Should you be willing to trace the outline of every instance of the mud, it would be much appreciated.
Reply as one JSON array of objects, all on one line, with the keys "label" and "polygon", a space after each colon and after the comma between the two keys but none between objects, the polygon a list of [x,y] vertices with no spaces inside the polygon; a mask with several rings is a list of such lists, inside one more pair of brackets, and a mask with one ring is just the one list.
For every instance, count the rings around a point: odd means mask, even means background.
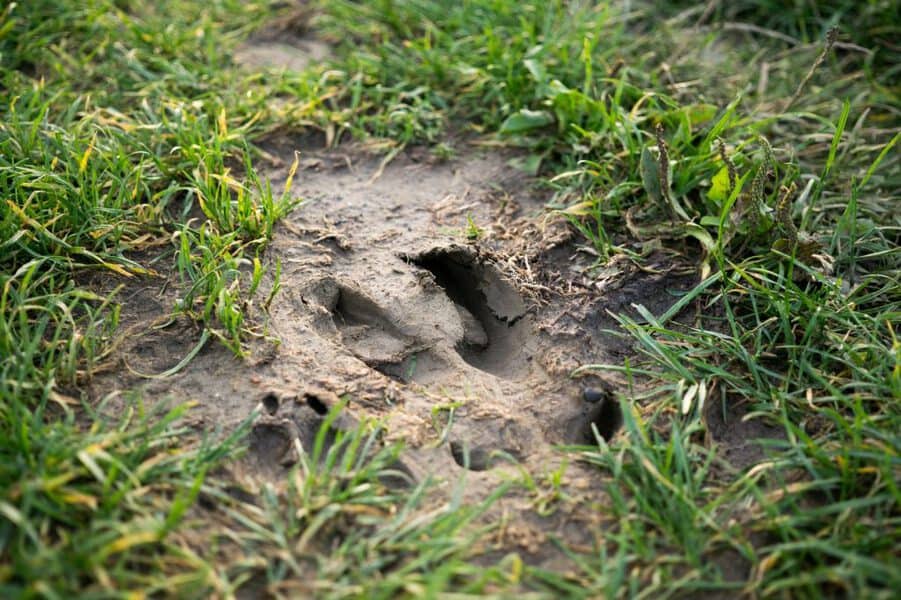
[{"label": "mud", "polygon": [[[615,374],[599,371],[574,379],[571,371],[586,364],[618,364],[635,351],[611,315],[624,312],[637,319],[636,303],[659,315],[696,282],[694,267],[663,253],[648,256],[641,266],[619,256],[602,267],[594,254],[562,220],[547,217],[548,193],[510,165],[513,154],[469,147],[453,160],[439,163],[413,150],[401,154],[387,166],[350,147],[337,151],[317,147],[313,138],[284,136],[266,143],[273,189],[281,189],[296,150],[302,159],[293,190],[305,203],[277,227],[265,258],[271,272],[281,263],[281,288],[266,314],[257,307],[247,307],[266,323],[243,361],[212,340],[172,378],[147,377],[174,368],[197,343],[201,332],[183,320],[169,322],[167,315],[177,296],[177,276],[168,272],[132,285],[124,292],[123,327],[127,333],[108,368],[96,375],[88,391],[113,412],[125,391],[135,390],[148,401],[196,402],[189,421],[199,431],[230,432],[256,412],[246,456],[234,467],[241,482],[280,482],[303,450],[309,453],[329,409],[343,397],[349,402],[331,430],[349,429],[368,416],[385,422],[385,441],[402,440],[407,447],[398,464],[398,486],[431,476],[451,480],[467,473],[466,498],[476,502],[521,468],[538,476],[562,461],[555,445],[614,440],[622,420],[614,393],[625,385]],[[584,521],[594,513],[560,513],[551,520],[527,514],[525,498],[512,494],[497,510],[524,514],[499,543],[547,565],[561,559],[540,542],[554,533],[573,543],[590,543]],[[283,53],[286,42],[311,61],[319,51],[301,47],[301,39],[275,36],[254,41],[239,59],[244,66],[304,67]],[[588,507],[604,495],[599,473],[573,462],[564,481]],[[749,433],[748,428],[721,420],[715,424],[718,444]],[[742,467],[759,456],[742,447],[734,452]],[[473,240],[471,222],[482,231]]]},{"label": "mud", "polygon": [[[332,428],[349,430],[363,417],[379,417],[385,421],[385,441],[403,440],[408,448],[400,458],[398,485],[432,476],[452,481],[467,472],[466,498],[476,501],[523,468],[538,476],[559,464],[561,457],[554,445],[594,442],[596,434],[612,440],[622,421],[612,393],[623,384],[611,373],[572,379],[571,369],[589,363],[617,363],[630,346],[614,332],[608,311],[629,310],[627,302],[640,302],[655,309],[668,307],[693,281],[693,275],[677,271],[644,272],[620,262],[620,275],[631,279],[608,294],[597,290],[591,254],[580,252],[563,223],[546,220],[546,194],[508,165],[509,154],[474,150],[455,160],[441,163],[416,161],[416,154],[403,154],[382,170],[379,159],[336,157],[332,151],[292,146],[291,140],[279,140],[281,165],[291,164],[294,149],[302,152],[308,166],[295,177],[295,190],[305,203],[278,227],[265,257],[271,271],[281,261],[281,289],[269,308],[266,337],[252,341],[248,358],[242,361],[212,340],[175,376],[157,380],[141,377],[171,369],[196,345],[200,332],[182,320],[161,327],[178,287],[174,275],[141,282],[125,304],[124,326],[133,330],[118,350],[119,363],[95,377],[92,388],[97,398],[115,390],[136,389],[148,401],[197,402],[189,418],[198,431],[231,431],[257,410],[246,455],[235,468],[242,482],[279,482],[304,451],[309,452],[329,409],[343,397],[350,402]],[[576,516],[560,514],[554,520],[524,519],[516,526],[524,551]],[[585,501],[597,501],[601,484],[598,474],[573,462],[566,471],[567,480],[585,489]],[[274,190],[283,185],[287,166],[269,171]],[[514,495],[497,509],[514,512],[525,500]],[[473,241],[465,235],[471,219],[485,232]]]},{"label": "mud", "polygon": [[331,55],[331,47],[327,42],[318,38],[308,27],[310,15],[309,11],[303,5],[268,23],[266,27],[258,31],[234,51],[233,60],[237,65],[247,71],[275,70],[302,71],[310,66],[321,62]]}]

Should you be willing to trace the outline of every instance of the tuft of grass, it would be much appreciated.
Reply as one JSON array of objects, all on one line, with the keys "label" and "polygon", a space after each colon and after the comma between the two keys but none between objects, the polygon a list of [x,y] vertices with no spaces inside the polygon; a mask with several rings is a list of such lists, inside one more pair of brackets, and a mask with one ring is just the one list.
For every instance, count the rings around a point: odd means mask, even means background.
[{"label": "tuft of grass", "polygon": [[111,423],[99,417],[88,425],[77,425],[73,411],[46,422],[45,410],[34,410],[19,402],[6,402],[3,407],[3,430],[0,436],[0,490],[0,547],[4,558],[0,567],[0,589],[5,597],[123,596],[132,593],[182,594],[203,585],[207,565],[193,561],[182,548],[182,537],[197,526],[188,520],[188,510],[207,485],[205,477],[233,448],[245,429],[240,428],[221,442],[186,444],[187,429],[177,423],[188,407],[146,413],[139,403],[131,403],[125,413]]},{"label": "tuft of grass", "polygon": [[[699,302],[705,310],[692,324],[669,324],[679,307],[658,318],[643,310],[644,324],[621,315],[620,323],[634,338],[643,357],[641,371],[652,383],[641,409],[648,423],[644,428],[629,425],[618,454],[633,453],[628,471],[613,459],[615,449],[581,450],[579,455],[610,473],[616,489],[631,494],[617,514],[624,519],[657,518],[661,509],[644,505],[648,496],[660,495],[659,485],[669,489],[669,502],[678,503],[658,517],[666,523],[693,523],[689,545],[713,560],[721,550],[710,549],[725,542],[744,557],[747,566],[742,589],[747,593],[817,597],[825,593],[889,598],[897,587],[898,510],[897,475],[901,460],[897,435],[901,414],[898,410],[898,344],[893,325],[899,309],[898,250],[885,236],[894,227],[889,224],[868,229],[869,239],[857,238],[827,262],[808,249],[826,244],[800,238],[791,213],[792,191],[784,188],[775,214],[784,252],[757,251],[735,261],[724,252],[717,257],[718,273],[686,294],[678,306]],[[711,411],[722,413],[724,419],[763,419],[784,432],[784,439],[768,441],[768,460],[738,473],[727,464],[728,480],[709,475],[704,466],[711,449],[695,442],[678,441],[682,431],[706,432]],[[698,555],[686,550],[686,541],[655,519],[653,529],[642,528],[642,546],[663,533],[669,549],[680,554],[674,560],[705,586],[722,576],[715,571],[704,575]],[[704,479],[703,489],[714,494],[689,499],[689,515],[678,512],[683,508],[679,456],[701,462],[690,470]],[[850,246],[876,244],[868,269],[850,271]],[[895,137],[876,156],[857,181],[873,176]],[[856,203],[863,190],[856,182],[850,192]],[[716,505],[718,517],[709,519],[709,506]],[[656,454],[676,442],[684,447]],[[617,364],[584,368],[620,369]]]},{"label": "tuft of grass", "polygon": [[[205,484],[205,475],[234,453],[246,428],[212,442],[194,443],[188,429],[175,424],[188,407],[148,415],[135,403],[114,422],[96,417],[79,401],[79,387],[114,347],[120,311],[115,292],[127,280],[160,276],[149,264],[170,242],[186,284],[180,309],[204,325],[201,344],[212,332],[239,354],[252,327],[247,309],[266,271],[262,253],[274,224],[296,204],[288,190],[276,197],[255,170],[246,137],[253,133],[258,110],[235,92],[224,49],[234,46],[241,31],[259,22],[266,4],[172,2],[154,9],[115,1],[55,2],[39,1],[6,5],[0,16],[0,193],[0,449],[4,466],[0,473],[0,586],[8,597],[119,596],[131,592],[183,595],[209,589],[210,565],[186,550],[181,536],[195,529],[184,520]],[[101,273],[114,292],[101,294],[86,283]],[[192,221],[196,206],[204,217]],[[225,165],[242,165],[237,174]]]},{"label": "tuft of grass", "polygon": [[496,587],[508,587],[517,583],[523,566],[514,556],[488,568],[477,567],[470,561],[488,548],[484,538],[499,525],[478,521],[506,489],[505,485],[477,504],[469,506],[462,501],[463,480],[449,501],[435,505],[430,492],[437,482],[431,478],[415,483],[399,461],[400,445],[383,446],[379,441],[383,431],[375,421],[364,421],[350,431],[337,430],[331,426],[347,403],[338,403],[330,410],[319,430],[309,455],[297,441],[296,445],[300,460],[282,485],[265,484],[256,504],[236,503],[220,493],[225,512],[235,525],[220,549],[227,558],[239,551],[240,560],[226,560],[223,578],[235,585],[247,581],[273,595],[312,595],[336,598],[383,598],[428,596],[449,588],[475,594]]}]

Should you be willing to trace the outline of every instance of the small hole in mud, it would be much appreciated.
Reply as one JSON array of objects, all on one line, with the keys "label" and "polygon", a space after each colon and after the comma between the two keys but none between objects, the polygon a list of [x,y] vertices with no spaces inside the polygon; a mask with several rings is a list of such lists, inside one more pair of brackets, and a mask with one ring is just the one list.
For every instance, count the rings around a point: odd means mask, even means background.
[{"label": "small hole in mud", "polygon": [[611,398],[598,403],[590,412],[582,434],[582,442],[594,445],[597,442],[594,428],[605,441],[609,441],[622,426],[622,415],[619,403],[615,400]]},{"label": "small hole in mud", "polygon": [[371,363],[370,366],[384,375],[400,383],[406,384],[415,381],[420,381],[434,371],[437,365],[443,364],[442,360],[429,350],[424,350],[411,353],[403,358],[392,362]]},{"label": "small hole in mud", "polygon": [[411,367],[408,360],[405,361],[380,363],[372,362],[369,366],[389,378],[400,383],[408,383],[413,379],[415,364]]},{"label": "small hole in mud", "polygon": [[304,398],[309,407],[315,412],[320,415],[326,415],[328,412],[328,406],[319,398],[313,394],[307,393]]},{"label": "small hole in mud", "polygon": [[474,471],[482,471],[490,469],[493,462],[489,451],[483,448],[473,448],[467,442],[451,441],[449,445],[452,456],[455,462],[461,467]]},{"label": "small hole in mud", "polygon": [[275,393],[270,392],[263,396],[261,401],[265,409],[270,415],[274,415],[278,411],[280,403],[278,397]]},{"label": "small hole in mud", "polygon": [[271,468],[277,466],[279,462],[290,449],[292,441],[292,431],[282,423],[262,422],[256,422],[251,430],[249,438],[249,451],[251,456],[255,457],[257,464],[266,468]]},{"label": "small hole in mud", "polygon": [[352,290],[345,288],[341,288],[333,311],[335,316],[342,325],[354,325],[364,322],[360,315],[361,312],[365,313],[365,309],[361,309],[361,297]]}]

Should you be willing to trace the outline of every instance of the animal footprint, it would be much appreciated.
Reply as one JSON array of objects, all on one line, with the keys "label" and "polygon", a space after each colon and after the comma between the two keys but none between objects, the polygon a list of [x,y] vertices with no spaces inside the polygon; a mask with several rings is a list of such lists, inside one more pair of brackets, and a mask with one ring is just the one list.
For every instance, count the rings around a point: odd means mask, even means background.
[{"label": "animal footprint", "polygon": [[481,262],[466,248],[453,247],[433,250],[407,259],[413,264],[429,272],[456,307],[462,325],[463,335],[457,342],[455,348],[460,357],[470,365],[488,373],[503,377],[514,377],[527,368],[528,355],[525,348],[529,335],[527,325],[522,319],[526,311],[524,303],[517,292],[491,265]]}]

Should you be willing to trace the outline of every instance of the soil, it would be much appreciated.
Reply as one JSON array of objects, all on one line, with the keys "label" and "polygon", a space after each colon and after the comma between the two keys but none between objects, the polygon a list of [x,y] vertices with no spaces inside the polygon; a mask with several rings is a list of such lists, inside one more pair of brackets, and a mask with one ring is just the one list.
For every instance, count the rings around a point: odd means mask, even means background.
[{"label": "soil", "polygon": [[310,10],[302,3],[293,9],[283,13],[281,17],[270,22],[267,26],[253,34],[245,43],[238,47],[233,56],[235,63],[244,69],[250,71],[259,71],[269,69],[283,69],[293,71],[301,71],[314,64],[321,62],[331,55],[331,46],[309,31]]},{"label": "soil", "polygon": [[[331,151],[312,144],[309,137],[282,136],[265,144],[273,190],[281,190],[296,150],[302,159],[293,190],[305,203],[277,226],[265,258],[271,272],[281,262],[281,288],[269,307],[265,335],[252,342],[248,358],[238,358],[213,340],[171,378],[146,377],[175,367],[199,341],[199,331],[183,319],[167,323],[178,285],[175,273],[145,279],[122,292],[124,337],[108,370],[95,375],[89,390],[107,411],[116,412],[125,393],[138,392],[145,401],[194,402],[189,421],[199,431],[230,432],[256,411],[247,454],[235,463],[235,477],[251,490],[262,482],[279,482],[297,461],[297,443],[308,452],[329,408],[344,397],[350,401],[334,428],[347,429],[363,418],[376,417],[385,422],[385,443],[401,439],[406,445],[398,470],[413,480],[435,477],[452,483],[466,472],[465,498],[474,503],[524,469],[537,479],[564,460],[555,445],[594,442],[595,431],[607,439],[615,437],[621,418],[613,395],[626,385],[614,372],[600,369],[573,379],[572,370],[588,364],[619,364],[635,351],[611,315],[624,312],[639,321],[633,304],[642,304],[652,313],[661,314],[698,281],[694,266],[661,251],[645,258],[640,265],[620,256],[601,266],[594,251],[562,220],[545,210],[551,194],[510,165],[513,153],[464,145],[457,158],[440,162],[421,149],[406,150],[387,165],[350,146]],[[499,504],[495,515],[518,514],[497,540],[504,552],[519,550],[528,561],[562,568],[564,557],[542,542],[553,534],[579,546],[592,543],[586,521],[597,522],[599,511],[574,509],[603,501],[602,479],[597,470],[573,463],[564,477],[574,507],[543,519],[529,509],[534,499],[514,493]],[[718,443],[735,446],[741,469],[760,457],[748,449],[747,428],[719,416],[711,432]],[[253,66],[270,39],[250,48],[245,64]]]}]

